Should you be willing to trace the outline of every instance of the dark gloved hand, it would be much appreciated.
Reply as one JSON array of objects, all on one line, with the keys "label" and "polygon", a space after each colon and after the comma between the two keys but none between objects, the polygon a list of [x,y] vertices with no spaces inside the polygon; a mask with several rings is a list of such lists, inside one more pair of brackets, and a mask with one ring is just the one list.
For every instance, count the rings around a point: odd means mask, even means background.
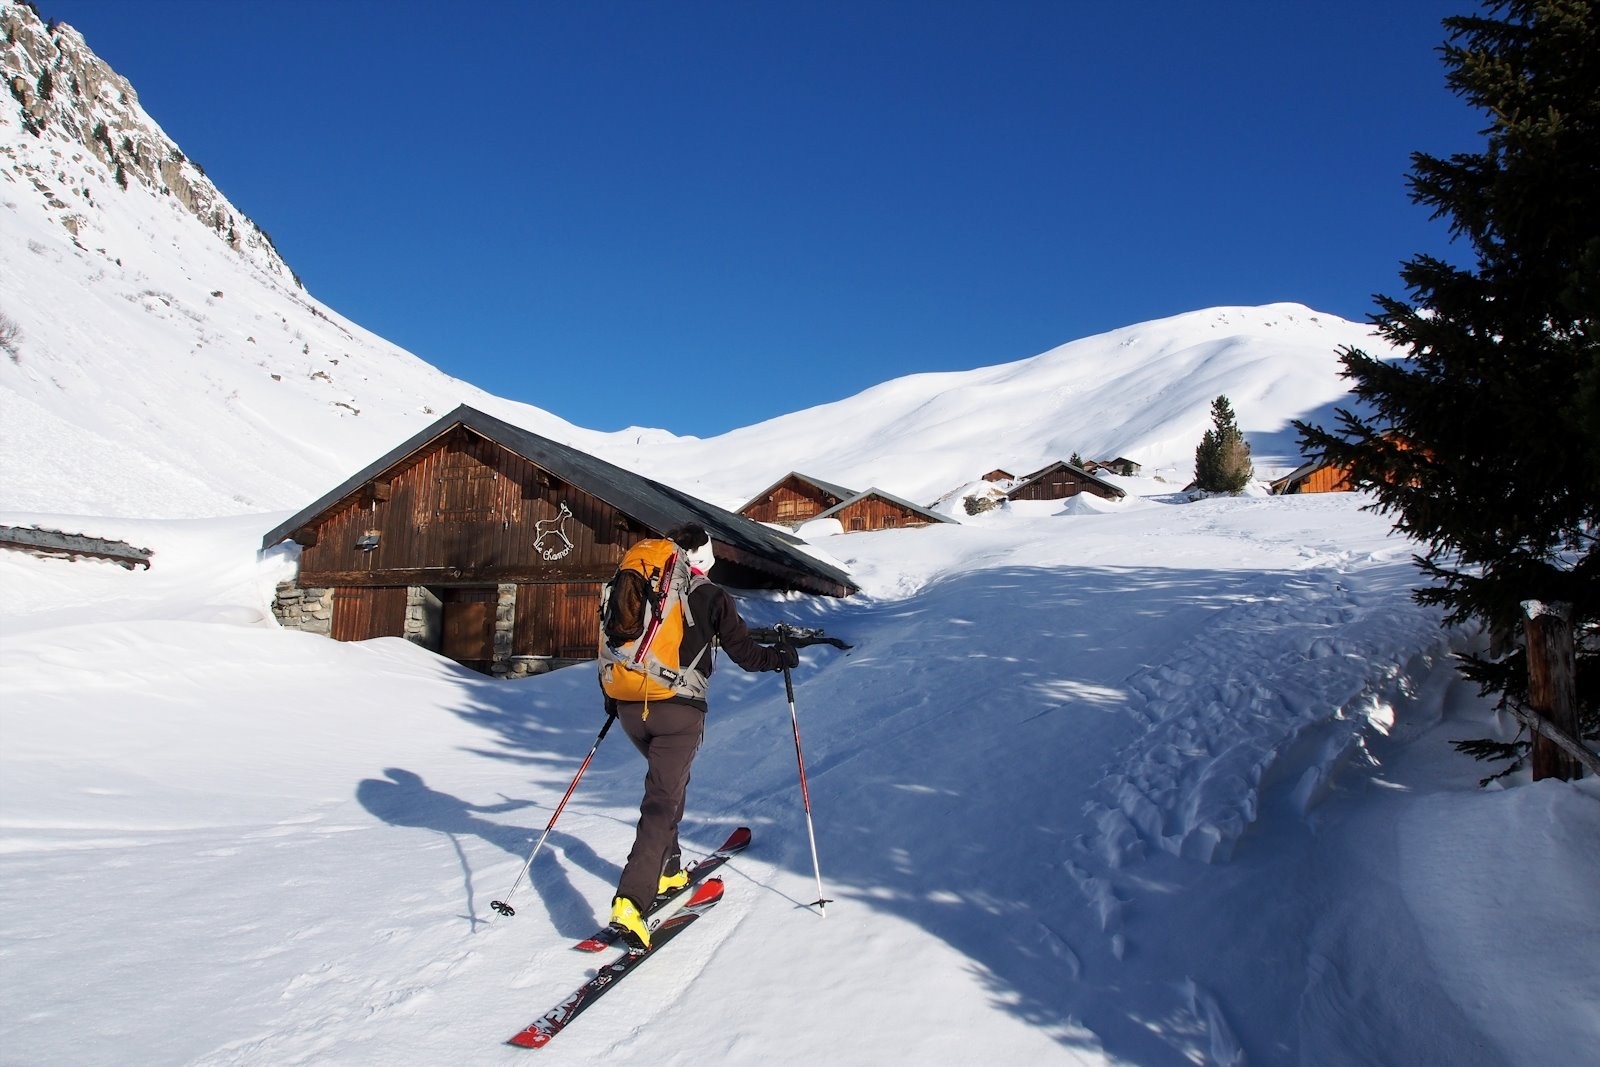
[{"label": "dark gloved hand", "polygon": [[778,653],[783,667],[794,668],[798,666],[799,658],[797,649],[787,641],[783,641],[773,647]]}]

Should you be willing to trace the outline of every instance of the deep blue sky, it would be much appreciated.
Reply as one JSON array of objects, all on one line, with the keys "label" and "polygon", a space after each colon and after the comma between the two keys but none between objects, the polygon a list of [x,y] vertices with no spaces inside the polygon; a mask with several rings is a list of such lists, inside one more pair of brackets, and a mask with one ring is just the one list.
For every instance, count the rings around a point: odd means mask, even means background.
[{"label": "deep blue sky", "polygon": [[1406,197],[1410,151],[1442,154],[1475,148],[1483,120],[1443,88],[1441,17],[1473,11],[1472,0],[985,2],[508,2],[462,5],[406,0],[36,0],[42,15],[72,24],[133,85],[156,122],[267,232],[316,298],[450,373],[597,430],[644,424],[702,437],[850,395],[895,376],[1008,362],[1105,330],[1208,306],[1293,301],[1362,321],[1376,291],[1399,295],[1398,262],[1421,250],[1445,251],[1446,230]]}]

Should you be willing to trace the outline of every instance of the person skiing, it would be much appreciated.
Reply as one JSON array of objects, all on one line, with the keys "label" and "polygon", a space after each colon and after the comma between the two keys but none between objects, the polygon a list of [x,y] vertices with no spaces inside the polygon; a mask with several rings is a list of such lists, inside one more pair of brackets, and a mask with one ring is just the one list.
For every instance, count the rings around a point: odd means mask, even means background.
[{"label": "person skiing", "polygon": [[[650,948],[650,932],[644,916],[657,895],[686,884],[688,876],[682,869],[678,833],[693,761],[703,738],[707,700],[676,694],[669,698],[635,702],[607,697],[608,706],[647,763],[636,836],[613,899],[610,922],[638,949]],[[741,668],[749,672],[777,671],[798,665],[798,653],[791,644],[763,645],[753,639],[731,596],[706,576],[714,562],[713,545],[703,525],[690,522],[671,528],[664,535],[686,553],[692,574],[678,662],[700,662],[700,672],[709,678],[719,646]]]}]

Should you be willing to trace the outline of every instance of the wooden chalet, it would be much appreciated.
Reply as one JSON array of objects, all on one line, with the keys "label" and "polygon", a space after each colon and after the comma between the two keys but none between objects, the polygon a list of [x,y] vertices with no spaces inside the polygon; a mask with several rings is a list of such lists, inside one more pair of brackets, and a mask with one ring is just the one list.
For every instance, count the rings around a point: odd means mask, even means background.
[{"label": "wooden chalet", "polygon": [[1050,500],[1069,498],[1085,491],[1112,501],[1126,497],[1125,491],[1068,462],[1054,463],[1027,476],[1006,494],[1009,500]]},{"label": "wooden chalet", "polygon": [[856,491],[796,472],[790,472],[752,498],[738,509],[739,514],[754,521],[797,527],[831,508],[857,495]]},{"label": "wooden chalet", "polygon": [[717,561],[712,576],[721,584],[745,588],[780,588],[842,598],[856,591],[847,574],[796,549],[796,539],[671,488],[463,405],[410,438],[265,535],[263,550],[291,540],[301,546],[297,578],[280,587],[275,612],[284,625],[324,633],[340,640],[403,636],[480,671],[501,675],[527,674],[595,656],[599,589],[630,545],[686,521],[698,521],[710,532]]},{"label": "wooden chalet", "polygon": [[1129,477],[1138,475],[1142,469],[1142,465],[1125,457],[1119,457],[1109,460],[1096,460],[1086,463],[1083,469],[1091,473],[1099,473],[1104,472]]},{"label": "wooden chalet", "polygon": [[1322,460],[1314,460],[1304,464],[1289,474],[1269,483],[1270,492],[1274,495],[1288,495],[1306,493],[1349,492],[1353,488],[1348,480],[1348,469]]},{"label": "wooden chalet", "polygon": [[836,519],[845,532],[863,531],[923,526],[954,521],[946,516],[914,504],[875,488],[869,488],[818,514],[817,519]]},{"label": "wooden chalet", "polygon": [[[1345,492],[1354,491],[1355,487],[1350,481],[1350,467],[1333,463],[1325,458],[1317,458],[1307,462],[1287,475],[1268,484],[1270,492],[1275,495],[1285,495],[1305,493]],[[1382,433],[1388,447],[1400,452],[1410,451],[1414,447],[1407,439],[1392,431]],[[1424,458],[1431,459],[1432,455],[1428,449],[1422,449]],[[1418,484],[1414,479],[1412,485]]]},{"label": "wooden chalet", "polygon": [[1011,482],[1015,480],[1015,475],[1003,469],[997,468],[981,476],[980,480],[997,483],[1002,482]]}]

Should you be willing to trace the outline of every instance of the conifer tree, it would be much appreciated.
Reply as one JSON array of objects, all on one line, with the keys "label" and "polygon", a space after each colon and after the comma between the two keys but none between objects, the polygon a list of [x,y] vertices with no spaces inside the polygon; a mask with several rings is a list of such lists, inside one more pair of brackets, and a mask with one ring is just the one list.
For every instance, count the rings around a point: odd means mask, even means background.
[{"label": "conifer tree", "polygon": [[[1508,657],[1470,660],[1464,671],[1534,724],[1552,722],[1572,738],[1582,733],[1579,707],[1593,713],[1600,558],[1594,550],[1600,507],[1600,31],[1594,0],[1487,0],[1482,14],[1447,18],[1443,53],[1448,88],[1489,118],[1481,151],[1440,158],[1417,151],[1408,180],[1412,200],[1447,222],[1465,265],[1421,253],[1400,266],[1408,300],[1378,296],[1377,331],[1406,355],[1391,362],[1352,348],[1343,353],[1344,374],[1371,414],[1339,410],[1336,430],[1297,423],[1306,452],[1349,467],[1353,484],[1374,493],[1374,506],[1421,546],[1417,562],[1430,582],[1415,599],[1444,606],[1448,623],[1477,622],[1501,637],[1521,634],[1521,648]],[[1576,776],[1577,764],[1537,733],[1533,742],[1534,776]],[[1541,709],[1538,689],[1565,678],[1568,694]],[[1553,609],[1563,625],[1546,626]]]},{"label": "conifer tree", "polygon": [[1209,492],[1236,492],[1244,488],[1254,475],[1249,446],[1236,424],[1234,412],[1225,394],[1214,399],[1211,410],[1213,426],[1205,432],[1195,454],[1195,486]]}]

